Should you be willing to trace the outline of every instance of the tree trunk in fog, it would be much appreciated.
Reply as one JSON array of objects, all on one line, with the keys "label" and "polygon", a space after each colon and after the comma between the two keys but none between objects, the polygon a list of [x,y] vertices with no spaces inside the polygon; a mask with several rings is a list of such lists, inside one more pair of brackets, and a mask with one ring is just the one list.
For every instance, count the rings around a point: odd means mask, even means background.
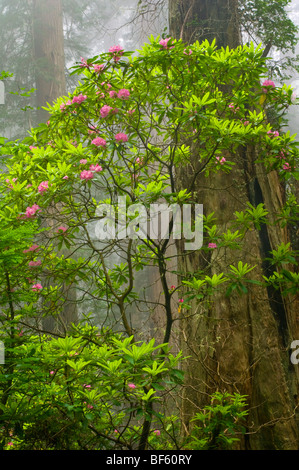
[{"label": "tree trunk in fog", "polygon": [[[190,357],[185,366],[185,389],[182,403],[183,423],[188,433],[190,419],[203,406],[209,402],[211,393],[218,391],[244,394],[248,396],[249,414],[247,421],[245,438],[240,442],[240,449],[299,449],[298,416],[296,412],[298,388],[298,367],[290,362],[290,345],[293,339],[299,339],[297,312],[299,305],[283,297],[279,291],[267,290],[252,284],[247,294],[242,296],[233,294],[228,297],[218,294],[211,305],[193,305],[181,322],[181,345],[184,355]],[[214,212],[220,233],[226,230],[233,218],[233,212],[244,210],[247,202],[256,205],[264,203],[272,218],[283,205],[284,191],[274,170],[267,175],[262,165],[255,162],[257,153],[255,148],[243,148],[237,157],[229,156],[236,164],[230,174],[220,172],[207,177],[200,175],[197,179],[195,189],[197,202],[202,203],[205,215]],[[216,36],[218,46],[237,46],[239,37],[236,10],[238,2],[230,0],[169,0],[170,35],[190,42],[206,39],[210,41]],[[265,225],[259,230],[248,231],[242,250],[234,251],[224,248],[212,251],[209,259],[200,252],[178,256],[179,270],[185,274],[207,268],[208,262],[212,261],[209,276],[226,271],[228,266],[240,260],[257,266],[251,278],[262,280],[262,275],[268,275],[276,269],[262,261],[272,249],[282,242],[289,242],[288,232],[277,225]],[[193,175],[190,167],[178,169],[177,176],[179,188],[188,188]],[[184,245],[178,242],[178,254],[182,254]]]},{"label": "tree trunk in fog", "polygon": [[[51,105],[55,99],[66,93],[64,46],[62,6],[61,0],[34,0],[33,5],[33,25],[34,51],[36,66],[37,105],[41,107],[46,105],[48,101]],[[38,116],[39,123],[47,120],[48,116],[46,110],[40,109]]]},{"label": "tree trunk in fog", "polygon": [[169,20],[171,36],[189,43],[193,43],[197,40],[201,41],[206,39],[211,43],[215,37],[218,46],[227,45],[231,47],[235,47],[240,44],[240,33],[237,19],[238,15],[237,10],[238,3],[237,0],[169,0]]},{"label": "tree trunk in fog", "polygon": [[[62,0],[34,0],[33,5],[33,24],[34,52],[36,64],[36,74],[37,104],[39,107],[46,106],[48,101],[51,105],[54,100],[61,96],[66,94],[65,65],[64,48],[63,19]],[[64,297],[63,312],[56,321],[51,317],[47,317],[43,319],[43,327],[48,331],[66,331],[69,325],[77,319],[76,294],[74,286],[63,286],[62,292]],[[39,109],[38,114],[38,122],[45,122],[49,117],[48,113],[44,109]],[[57,204],[55,208],[52,208],[53,214],[53,219],[49,224],[54,227],[55,214],[61,210],[61,205]],[[65,248],[60,252],[67,256],[67,251]]]}]

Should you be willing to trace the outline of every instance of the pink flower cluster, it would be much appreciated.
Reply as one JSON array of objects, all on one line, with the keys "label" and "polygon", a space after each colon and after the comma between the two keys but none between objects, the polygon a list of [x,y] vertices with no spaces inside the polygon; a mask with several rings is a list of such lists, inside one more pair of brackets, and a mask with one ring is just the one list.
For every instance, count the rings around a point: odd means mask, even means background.
[{"label": "pink flower cluster", "polygon": [[115,62],[118,62],[123,54],[124,52],[120,45],[116,45],[109,48],[109,52],[113,54],[113,58]]},{"label": "pink flower cluster", "polygon": [[291,171],[291,167],[289,163],[287,162],[285,162],[283,166],[283,170],[287,171]]},{"label": "pink flower cluster", "polygon": [[217,156],[216,159],[222,166],[226,161],[225,157],[222,157],[221,160],[219,156]]},{"label": "pink flower cluster", "polygon": [[88,134],[91,135],[97,132],[97,128],[96,127],[91,125],[89,129],[88,130]]},{"label": "pink flower cluster", "polygon": [[72,104],[80,104],[87,99],[87,95],[83,95],[81,94],[77,96],[74,96],[72,100]]},{"label": "pink flower cluster", "polygon": [[[159,44],[165,49],[171,48],[168,46],[168,42],[171,40],[170,36],[169,38],[163,39],[159,41]],[[170,47],[172,48],[175,46]]]},{"label": "pink flower cluster", "polygon": [[125,89],[120,89],[118,93],[117,92],[117,97],[121,99],[127,99],[130,97],[130,93],[129,90]]},{"label": "pink flower cluster", "polygon": [[119,133],[115,135],[115,141],[116,139],[117,143],[121,143],[129,141],[128,140],[128,136],[126,134],[122,133]]},{"label": "pink flower cluster", "polygon": [[98,137],[94,139],[93,139],[91,143],[97,146],[97,147],[101,146],[99,147],[105,147],[106,145],[106,140],[102,138]]},{"label": "pink flower cluster", "polygon": [[85,68],[85,67],[89,68],[89,66],[86,60],[82,57],[81,58],[81,62],[80,67]]},{"label": "pink flower cluster", "polygon": [[[275,88],[275,83],[271,80],[265,80],[262,85],[264,86],[262,87],[270,87]],[[263,88],[263,93],[267,93],[268,92],[270,88]]]},{"label": "pink flower cluster", "polygon": [[13,183],[17,181],[17,178],[13,178],[12,180],[12,183],[10,181],[11,180],[7,179],[5,181],[8,185],[10,189],[13,189]]},{"label": "pink flower cluster", "polygon": [[32,290],[36,292],[40,292],[38,291],[42,290],[43,287],[42,286],[40,283],[36,283],[38,284],[34,284],[32,287]]},{"label": "pink flower cluster", "polygon": [[48,181],[43,181],[38,187],[38,192],[41,193],[42,193],[48,190]]},{"label": "pink flower cluster", "polygon": [[117,95],[117,91],[113,90],[111,91],[109,91],[109,97],[112,98],[116,97]]},{"label": "pink flower cluster", "polygon": [[100,172],[103,170],[101,166],[98,164],[92,165],[94,164],[90,165],[89,170],[83,170],[80,174],[80,178],[83,180],[89,180],[93,178],[94,177],[94,173],[99,172]]},{"label": "pink flower cluster", "polygon": [[67,230],[67,228],[63,226],[59,226],[61,227],[58,227],[57,231],[55,232],[59,234],[61,233],[65,233]]},{"label": "pink flower cluster", "polygon": [[102,118],[106,118],[113,110],[113,108],[107,105],[105,105],[101,108],[100,113]]},{"label": "pink flower cluster", "polygon": [[208,246],[208,248],[213,248],[211,249],[217,248],[217,244],[215,243],[209,243]]},{"label": "pink flower cluster", "polygon": [[96,73],[100,73],[104,70],[105,66],[104,64],[94,64],[93,66],[94,70]]},{"label": "pink flower cluster", "polygon": [[269,135],[271,137],[277,137],[279,136],[279,132],[278,131],[274,131],[271,130],[267,131],[267,135]]},{"label": "pink flower cluster", "polygon": [[36,204],[35,204],[31,207],[27,207],[26,210],[26,217],[29,218],[33,218],[31,217],[35,216],[36,212],[40,211],[42,209]]},{"label": "pink flower cluster", "polygon": [[38,261],[30,261],[29,264],[30,267],[37,267],[41,265],[42,264],[41,260],[36,260]]},{"label": "pink flower cluster", "polygon": [[237,111],[238,110],[241,108],[237,107],[235,109],[235,105],[232,103],[231,102],[228,106],[235,114]]},{"label": "pink flower cluster", "polygon": [[90,169],[90,171],[96,172],[100,172],[102,171],[102,167],[100,165],[96,164],[97,165],[91,165],[89,169]]},{"label": "pink flower cluster", "polygon": [[89,180],[93,178],[94,174],[92,171],[88,170],[83,170],[80,174],[80,178],[83,180]]},{"label": "pink flower cluster", "polygon": [[39,246],[35,244],[31,246],[27,249],[23,250],[23,253],[34,252],[32,251],[37,251],[39,250]]}]

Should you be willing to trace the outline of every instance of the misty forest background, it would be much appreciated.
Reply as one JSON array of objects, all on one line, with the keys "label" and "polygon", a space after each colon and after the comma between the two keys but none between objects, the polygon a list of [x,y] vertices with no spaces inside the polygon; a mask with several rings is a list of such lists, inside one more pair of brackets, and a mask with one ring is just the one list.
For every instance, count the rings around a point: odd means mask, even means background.
[{"label": "misty forest background", "polygon": [[[187,358],[178,368],[185,374],[180,389],[165,398],[166,416],[176,415],[180,420],[165,420],[150,432],[152,407],[146,410],[143,425],[125,438],[125,428],[121,436],[112,435],[102,448],[180,448],[221,448],[226,445],[238,449],[299,449],[298,381],[299,365],[290,363],[291,341],[299,340],[296,289],[284,296],[280,289],[269,285],[265,288],[249,282],[240,294],[237,289],[228,296],[218,291],[208,300],[190,296],[188,308],[183,316],[180,299],[187,298],[186,289],[179,280],[185,277],[191,282],[192,273],[203,272],[212,276],[239,260],[257,265],[253,280],[272,275],[276,268],[268,262],[271,251],[281,243],[291,243],[293,255],[298,249],[298,224],[295,217],[283,227],[274,224],[257,226],[246,234],[245,243],[236,254],[224,248],[215,255],[202,252],[182,255],[181,246],[172,244],[168,247],[168,286],[182,286],[169,297],[169,307],[173,314],[172,325],[167,324],[168,307],[162,294],[164,280],[158,265],[149,265],[137,273],[134,279],[140,302],[131,302],[126,325],[117,305],[91,294],[89,279],[82,279],[66,288],[61,323],[49,315],[41,320],[39,333],[34,325],[34,334],[48,334],[55,338],[65,338],[71,325],[81,321],[92,311],[91,325],[119,332],[132,333],[141,341],[149,342],[153,337],[158,345],[166,339],[174,355],[180,353]],[[5,103],[0,105],[0,128],[1,144],[27,138],[30,130],[49,120],[49,112],[42,108],[62,97],[72,96],[82,78],[70,73],[74,65],[108,51],[111,46],[120,45],[123,50],[137,53],[150,36],[171,37],[191,44],[216,38],[217,47],[234,48],[251,42],[264,48],[269,77],[277,87],[287,84],[293,87],[293,104],[279,123],[279,131],[297,134],[299,118],[295,95],[299,90],[299,0],[260,1],[256,0],[87,0],[0,0],[0,71],[5,88]],[[253,207],[266,203],[272,222],[289,194],[296,199],[298,195],[298,181],[279,182],[276,171],[266,174],[254,160],[253,152],[248,144],[236,164],[236,170],[198,177],[195,182],[193,167],[182,165],[176,169],[176,190],[188,188],[191,181],[196,202],[203,204],[205,214],[216,213],[218,231],[226,231],[235,211],[243,211],[248,201]],[[72,440],[73,423],[60,440],[59,422],[48,424],[49,415],[30,415],[30,426],[6,413],[9,393],[2,387],[0,422],[2,448],[24,446],[27,437],[29,448],[97,448],[96,439],[105,439],[90,417],[82,433],[90,431],[93,437]],[[196,416],[208,432],[186,444],[179,444],[174,430],[177,426],[181,437],[191,436],[193,417],[204,409],[204,414]],[[220,401],[221,406],[205,422],[213,393],[239,394],[240,403]],[[217,437],[233,434],[234,425],[240,417],[244,420],[236,441]],[[63,249],[66,257],[85,253],[82,245]],[[65,424],[81,421],[69,405],[66,411]],[[116,249],[108,260],[118,265],[125,260]],[[3,152],[0,158],[1,171],[6,172],[7,155]],[[269,111],[268,120],[278,129],[278,118]],[[48,436],[42,444],[37,444],[37,435],[44,433]],[[291,272],[296,270],[295,254],[288,265]],[[44,420],[44,425],[34,428],[33,421]],[[245,396],[247,413],[242,416],[243,400]],[[222,405],[226,408],[230,418],[224,417]],[[161,445],[158,440],[163,431],[165,439]],[[8,378],[11,371],[2,369]]]}]

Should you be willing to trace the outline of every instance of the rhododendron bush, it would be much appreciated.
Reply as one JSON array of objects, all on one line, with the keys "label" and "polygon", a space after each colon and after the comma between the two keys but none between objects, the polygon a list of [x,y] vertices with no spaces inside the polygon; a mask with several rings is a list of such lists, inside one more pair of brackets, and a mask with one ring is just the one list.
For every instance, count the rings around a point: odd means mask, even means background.
[{"label": "rhododendron bush", "polygon": [[[189,163],[192,152],[199,154],[193,175],[235,171],[231,158],[242,145],[255,144],[259,146],[258,159],[267,171],[277,170],[283,180],[290,181],[295,177],[295,160],[299,152],[294,137],[269,123],[267,117],[268,109],[282,115],[292,103],[292,88],[287,86],[277,87],[267,76],[262,49],[249,46],[220,50],[206,41],[188,46],[172,39],[153,39],[136,54],[122,50],[120,46],[111,47],[108,52],[89,59],[82,59],[72,70],[80,76],[80,83],[74,92],[48,106],[49,121],[32,130],[24,141],[7,142],[1,147],[8,168],[0,175],[1,234],[0,279],[1,336],[5,345],[6,359],[2,366],[0,420],[2,446],[8,447],[8,443],[19,449],[71,448],[75,449],[146,448],[178,448],[186,444],[170,432],[164,412],[164,399],[181,379],[178,363],[181,355],[173,355],[166,345],[181,315],[188,315],[188,299],[211,300],[215,290],[246,292],[247,273],[255,269],[244,261],[211,279],[206,275],[184,279],[175,286],[168,280],[167,249],[172,241],[141,236],[141,229],[135,226],[136,237],[115,236],[101,241],[97,236],[97,225],[104,217],[97,212],[100,203],[115,208],[116,224],[122,217],[118,197],[124,198],[127,210],[126,228],[134,226],[135,212],[128,209],[138,203],[149,212],[152,203],[193,205],[192,192],[179,190],[176,180],[176,167]],[[202,250],[209,252],[223,246],[231,250],[237,249],[246,231],[267,222],[267,209],[260,205],[235,214],[235,219],[225,233],[218,234],[211,213],[203,216],[204,232]],[[158,346],[143,340],[156,335],[151,331],[141,332],[139,313],[151,318],[152,304],[159,303],[166,318],[161,327],[163,344]],[[139,287],[148,266],[158,266],[162,288],[160,299],[146,298]],[[265,280],[291,294],[296,290],[295,274],[285,270]],[[276,222],[287,223],[293,216],[293,202],[291,196]],[[62,314],[66,306],[79,310],[79,318],[69,325]],[[280,246],[273,256],[283,252],[282,263],[294,261],[290,246]],[[48,332],[44,320],[54,318],[55,328]],[[183,287],[189,289],[182,299]],[[169,233],[174,229],[170,219]]]}]

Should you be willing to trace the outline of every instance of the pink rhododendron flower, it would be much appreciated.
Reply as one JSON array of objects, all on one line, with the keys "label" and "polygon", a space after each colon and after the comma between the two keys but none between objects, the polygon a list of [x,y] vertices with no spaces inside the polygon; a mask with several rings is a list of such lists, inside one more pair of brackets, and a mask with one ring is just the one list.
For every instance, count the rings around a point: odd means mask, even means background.
[{"label": "pink rhododendron flower", "polygon": [[70,178],[66,175],[62,178],[65,180],[69,179]]},{"label": "pink rhododendron flower", "polygon": [[35,284],[32,286],[32,290],[37,292],[43,289],[42,285],[38,283],[39,284]]},{"label": "pink rhododendron flower", "polygon": [[167,39],[163,39],[159,41],[159,43],[163,48],[167,48],[168,44],[168,42],[169,42],[171,38],[165,38]]},{"label": "pink rhododendron flower", "polygon": [[184,299],[179,299],[178,301],[179,303],[183,303],[184,301]]},{"label": "pink rhododendron flower", "polygon": [[94,126],[90,126],[90,128],[88,130],[88,134],[91,134],[89,135],[96,133],[97,131],[96,127]]},{"label": "pink rhododendron flower", "polygon": [[286,159],[286,156],[285,151],[281,150],[279,155],[277,155],[277,158],[284,159]]},{"label": "pink rhododendron flower", "polygon": [[133,389],[137,388],[135,387],[137,386],[133,383],[128,383],[128,388]]},{"label": "pink rhododendron flower", "polygon": [[38,187],[38,192],[41,193],[42,193],[48,190],[49,189],[48,186],[48,181],[43,181]]},{"label": "pink rhododendron flower", "polygon": [[86,60],[82,57],[81,58],[81,62],[80,67],[85,67],[89,68],[89,66]]},{"label": "pink rhododendron flower", "polygon": [[123,99],[128,99],[130,95],[130,94],[129,90],[125,89],[121,89],[117,94],[118,98]]},{"label": "pink rhododendron flower", "polygon": [[56,233],[65,233],[67,230],[67,228],[63,226],[61,226],[57,229]]},{"label": "pink rhododendron flower", "polygon": [[208,246],[210,248],[216,248],[217,247],[216,243],[209,243]]},{"label": "pink rhododendron flower", "polygon": [[29,253],[27,252],[37,251],[39,250],[39,246],[35,244],[33,245],[27,249],[23,250],[23,253]]},{"label": "pink rhododendron flower", "polygon": [[93,409],[93,406],[89,404],[86,403],[88,402],[83,402],[86,406],[87,408],[92,409]]},{"label": "pink rhododendron flower", "polygon": [[120,45],[116,45],[109,48],[109,50],[110,53],[113,53],[113,58],[115,62],[117,62],[119,61],[121,56],[122,56],[124,52]]},{"label": "pink rhododendron flower", "polygon": [[98,172],[102,171],[102,167],[100,165],[96,164],[97,165],[91,165],[89,169],[89,170],[94,172]]},{"label": "pink rhododendron flower", "polygon": [[9,188],[9,189],[13,189],[13,184],[11,184],[17,181],[17,178],[13,178],[11,183],[9,179],[7,179],[4,181],[8,184]]},{"label": "pink rhododendron flower", "polygon": [[217,156],[216,159],[222,166],[224,164],[226,160],[225,157],[222,157],[221,160],[219,156]]},{"label": "pink rhododendron flower", "polygon": [[287,161],[283,166],[283,169],[287,171],[290,171],[291,169],[291,167]]},{"label": "pink rhododendron flower", "polygon": [[128,140],[128,136],[126,134],[122,133],[119,133],[115,135],[115,140],[119,143],[123,142],[127,142]]},{"label": "pink rhododendron flower", "polygon": [[102,72],[105,67],[105,65],[103,64],[94,64],[93,67],[95,72],[99,73]]},{"label": "pink rhododendron flower", "polygon": [[89,180],[93,178],[93,176],[94,176],[92,171],[87,170],[83,170],[80,175],[80,178],[83,180]]},{"label": "pink rhododendron flower", "polygon": [[109,48],[109,52],[114,53],[118,53],[118,54],[122,52],[123,54],[123,50],[120,45],[116,45],[114,46],[113,46]]},{"label": "pink rhododendron flower", "polygon": [[73,105],[74,103],[79,104],[80,104],[87,99],[87,95],[83,95],[81,94],[77,96],[74,96],[72,100]]},{"label": "pink rhododendron flower", "polygon": [[152,432],[158,436],[160,436],[161,433],[160,430],[155,430]]},{"label": "pink rhododendron flower", "polygon": [[239,111],[239,107],[236,107],[236,109],[234,103],[230,103],[228,106],[235,114],[238,109]]},{"label": "pink rhododendron flower", "polygon": [[29,218],[33,217],[36,213],[37,211],[41,210],[40,207],[36,204],[35,204],[31,207],[27,207],[26,210],[26,217]]},{"label": "pink rhododendron flower", "polygon": [[30,261],[29,264],[30,267],[36,267],[41,265],[42,264],[41,260],[36,260],[38,261]]},{"label": "pink rhododendron flower", "polygon": [[87,164],[87,160],[85,159],[81,159],[80,162],[80,164],[84,164],[82,165]]},{"label": "pink rhododendron flower", "polygon": [[113,98],[117,96],[117,92],[114,90],[110,91],[109,90],[109,94],[110,98]]},{"label": "pink rhododendron flower", "polygon": [[168,43],[171,39],[170,36],[169,38],[163,39],[159,41],[159,44],[165,49],[169,48],[168,47]]},{"label": "pink rhododendron flower", "polygon": [[189,52],[185,52],[188,50],[184,49],[183,53],[186,55],[191,55],[192,54],[192,50],[190,49],[189,48]]},{"label": "pink rhododendron flower", "polygon": [[[262,83],[263,87],[271,87],[275,88],[275,85],[273,81],[271,80],[266,80]],[[263,88],[263,93],[266,93],[270,90],[267,88]]]},{"label": "pink rhododendron flower", "polygon": [[104,118],[108,116],[113,109],[113,108],[107,105],[105,105],[101,108],[100,113],[102,118]]},{"label": "pink rhododendron flower", "polygon": [[268,133],[267,134],[271,137],[271,136],[273,137],[277,137],[279,136],[279,132],[278,131],[274,131],[270,130],[266,132]]},{"label": "pink rhododendron flower", "polygon": [[91,143],[97,146],[105,147],[106,145],[106,140],[102,138],[98,137],[94,139],[93,139]]}]

